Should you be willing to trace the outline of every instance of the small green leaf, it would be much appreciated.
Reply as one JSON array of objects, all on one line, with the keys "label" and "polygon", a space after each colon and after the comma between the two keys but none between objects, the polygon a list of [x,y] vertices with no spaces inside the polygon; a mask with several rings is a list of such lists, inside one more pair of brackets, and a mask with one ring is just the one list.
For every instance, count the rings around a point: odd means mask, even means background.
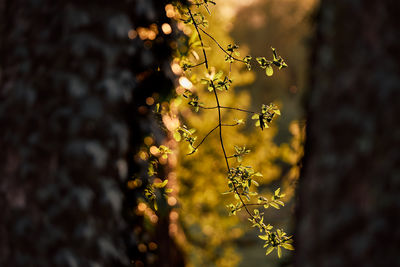
[{"label": "small green leaf", "polygon": [[168,179],[165,180],[161,183],[154,183],[153,186],[157,188],[162,188],[166,186],[168,182]]},{"label": "small green leaf", "polygon": [[272,76],[273,74],[273,69],[271,65],[268,65],[266,68],[266,75],[268,76]]},{"label": "small green leaf", "polygon": [[268,240],[268,235],[259,235],[258,237],[263,240]]},{"label": "small green leaf", "polygon": [[265,64],[266,60],[265,57],[257,57],[256,59],[259,64],[261,65]]},{"label": "small green leaf", "polygon": [[275,48],[271,47],[273,54],[274,61],[275,60],[279,59],[278,58],[278,56],[277,56]]},{"label": "small green leaf", "polygon": [[153,202],[154,210],[158,211],[156,210],[158,210],[158,206],[156,201]]},{"label": "small green leaf", "polygon": [[198,36],[196,33],[192,33],[192,34],[189,39],[188,42],[190,44],[194,43],[194,41],[195,43]]},{"label": "small green leaf", "polygon": [[238,124],[243,124],[244,123],[243,119],[235,119],[235,122]]},{"label": "small green leaf", "polygon": [[252,180],[252,182],[254,185],[258,187],[259,185],[259,183],[254,180]]},{"label": "small green leaf", "polygon": [[181,136],[179,132],[177,131],[175,131],[173,135],[174,138],[177,142],[181,141]]},{"label": "small green leaf", "polygon": [[223,73],[222,71],[218,71],[214,76],[214,80],[218,79],[222,77]]},{"label": "small green leaf", "polygon": [[279,188],[275,190],[274,194],[275,196],[279,196],[280,190],[280,188]]},{"label": "small green leaf", "polygon": [[266,251],[266,255],[270,254],[274,249],[274,247],[270,246],[272,247],[269,247]]},{"label": "small green leaf", "polygon": [[283,232],[279,229],[276,230],[278,231],[276,231],[279,238],[282,237]]},{"label": "small green leaf", "polygon": [[192,48],[201,47],[201,42],[199,41],[197,41],[191,44],[191,46]]},{"label": "small green leaf", "polygon": [[154,168],[154,166],[151,162],[148,166],[148,175],[150,176],[154,176],[156,173],[157,175],[157,173]]},{"label": "small green leaf", "polygon": [[270,203],[269,204],[269,205],[277,209],[280,209],[279,205],[273,202],[272,202]]},{"label": "small green leaf", "polygon": [[286,249],[289,250],[294,250],[294,248],[292,244],[286,243],[282,243],[281,246]]}]

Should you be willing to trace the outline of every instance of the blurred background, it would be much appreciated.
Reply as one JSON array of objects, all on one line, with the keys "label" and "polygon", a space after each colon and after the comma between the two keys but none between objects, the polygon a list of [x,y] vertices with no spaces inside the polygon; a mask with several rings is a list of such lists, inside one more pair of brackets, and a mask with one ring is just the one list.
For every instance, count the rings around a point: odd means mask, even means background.
[{"label": "blurred background", "polygon": [[[188,157],[187,145],[174,139],[174,131],[180,122],[194,128],[199,139],[217,124],[217,113],[212,111],[193,112],[181,94],[186,88],[197,94],[207,107],[215,105],[213,97],[197,80],[204,75],[204,68],[196,68],[185,76],[176,59],[178,53],[187,53],[187,42],[194,30],[180,21],[176,9],[167,1],[118,1],[110,5],[93,1],[86,3],[63,1],[58,3],[27,1],[0,1],[1,19],[0,74],[1,94],[0,115],[3,132],[1,140],[2,156],[1,206],[4,210],[0,234],[0,266],[28,266],[30,261],[36,266],[114,266],[130,264],[136,266],[276,266],[290,262],[290,253],[285,252],[281,260],[275,254],[265,257],[261,241],[243,213],[229,217],[226,206],[233,199],[222,194],[227,188],[223,159],[216,135],[211,135],[197,153]],[[303,153],[304,127],[304,113],[301,107],[301,99],[306,88],[308,43],[312,29],[310,18],[316,2],[309,0],[262,0],[244,1],[231,0],[218,2],[206,17],[209,22],[208,32],[224,47],[234,43],[238,44],[241,59],[246,55],[272,57],[271,47],[275,47],[289,66],[269,77],[256,66],[250,73],[243,65],[234,63],[231,68],[234,85],[229,91],[221,93],[221,104],[258,111],[262,104],[276,103],[283,114],[265,132],[255,128],[252,120],[237,112],[224,112],[223,119],[228,123],[238,119],[250,120],[245,125],[230,128],[223,134],[230,155],[235,145],[247,147],[253,152],[244,158],[243,165],[250,164],[264,176],[259,180],[261,193],[268,196],[279,186],[286,195],[286,206],[279,211],[270,209],[266,214],[266,222],[293,233],[293,195],[299,172],[298,162]],[[210,63],[216,70],[230,71],[223,54],[212,40],[204,36]],[[168,197],[156,191],[158,210],[145,197],[148,186],[166,179],[172,192]],[[174,151],[167,159],[160,157],[157,148],[163,144]],[[170,111],[158,115],[153,112],[157,104]]]},{"label": "blurred background", "polygon": [[190,149],[177,129],[183,125],[195,130],[197,142],[218,124],[218,115],[215,109],[197,111],[188,105],[184,93],[189,89],[207,107],[215,106],[214,97],[200,81],[206,71],[203,64],[184,73],[180,59],[189,58],[192,62],[201,63],[203,51],[198,47],[191,51],[187,46],[197,38],[194,29],[180,20],[175,4],[188,1],[124,0],[106,1],[0,0],[0,211],[0,266],[78,267],[121,266],[189,266],[247,267],[256,266],[399,266],[400,153],[399,90],[400,39],[398,34],[400,5],[399,1],[320,0],[220,0],[215,7],[209,2],[211,16],[203,10],[209,25],[207,31],[224,47],[236,43],[241,57],[247,56],[272,58],[272,46],[289,66],[268,77],[263,69],[255,67],[250,72],[242,64],[224,62],[225,55],[211,39],[202,35],[212,70],[230,73],[234,84],[229,90],[218,92],[221,105],[259,111],[262,104],[275,103],[283,114],[262,132],[246,114],[232,110],[223,110],[222,118],[225,123],[246,120],[238,127],[223,127],[223,136],[228,156],[234,154],[234,145],[245,146],[252,152],[244,157],[242,165],[250,165],[264,176],[257,179],[260,193],[268,197],[279,187],[284,194],[285,207],[265,210],[265,221],[294,235],[296,251],[284,251],[281,259],[274,252],[266,257],[263,243],[243,212],[231,217],[226,206],[234,199],[222,193],[228,190],[224,160],[216,133],[211,134],[195,154],[189,155]]},{"label": "blurred background", "polygon": [[[267,209],[265,218],[268,223],[293,233],[294,211],[293,195],[299,174],[298,164],[303,152],[304,130],[304,113],[302,100],[307,89],[308,62],[310,42],[312,31],[312,16],[316,6],[316,1],[276,1],[272,0],[240,1],[221,1],[211,9],[212,15],[206,17],[209,22],[208,32],[224,47],[234,43],[239,45],[240,57],[247,55],[271,57],[271,46],[284,58],[289,67],[275,72],[272,77],[266,77],[265,71],[255,66],[249,73],[243,64],[233,63],[232,72],[233,85],[228,92],[221,92],[221,105],[240,107],[255,111],[259,110],[262,104],[275,103],[281,108],[282,116],[274,122],[272,127],[264,131],[255,128],[251,119],[238,112],[224,111],[223,118],[228,123],[233,123],[235,119],[249,119],[248,123],[241,127],[224,129],[224,137],[229,155],[233,153],[233,145],[245,146],[251,150],[250,154],[244,158],[243,166],[252,166],[264,175],[259,181],[261,194],[268,194],[280,186],[286,194],[287,205],[281,211]],[[250,228],[245,214],[228,217],[224,208],[232,199],[220,194],[227,190],[223,160],[217,134],[208,137],[206,143],[194,155],[186,156],[189,150],[184,142],[178,147],[179,155],[176,170],[179,207],[177,211],[179,215],[177,238],[186,252],[188,266],[290,266],[291,253],[284,253],[284,257],[279,260],[275,253],[266,256],[256,229]],[[196,129],[196,135],[200,138],[216,125],[218,118],[216,112],[202,110],[198,113],[190,109],[184,98],[178,97],[176,101],[183,123]],[[229,64],[223,61],[224,54],[211,40],[205,36],[206,51],[211,65],[227,74],[229,70]],[[188,76],[195,85],[186,88],[197,94],[205,106],[215,106],[214,97],[203,87],[196,84],[196,78],[204,74],[204,68],[196,68]],[[181,26],[188,36],[194,35],[192,27]],[[178,94],[183,91],[180,84],[177,89]],[[201,49],[196,51],[201,56]],[[178,71],[177,75],[185,75]]]}]

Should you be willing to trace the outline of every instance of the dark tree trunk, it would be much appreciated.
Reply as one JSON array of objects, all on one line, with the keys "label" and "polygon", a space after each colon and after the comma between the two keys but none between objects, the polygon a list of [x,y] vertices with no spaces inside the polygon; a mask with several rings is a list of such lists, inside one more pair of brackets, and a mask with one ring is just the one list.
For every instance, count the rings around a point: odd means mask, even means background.
[{"label": "dark tree trunk", "polygon": [[367,1],[345,0],[322,0],[317,21],[317,35],[312,63],[312,88],[308,102],[308,118],[304,165],[299,187],[298,219],[296,241],[297,249],[295,259],[297,266],[400,266],[400,80],[400,36],[399,1],[391,1],[371,0]]},{"label": "dark tree trunk", "polygon": [[[124,181],[137,170],[132,157],[145,136],[151,129],[149,108],[138,112],[138,107],[145,105],[145,98],[156,92],[163,98],[170,92],[172,84],[168,71],[171,52],[168,35],[158,38],[150,45],[139,39],[129,40],[128,31],[141,25],[147,26],[154,22],[161,23],[166,21],[164,6],[166,1],[109,1],[99,0],[77,1],[29,0],[0,0],[0,210],[0,266],[127,266],[131,264],[130,259],[144,258],[140,264],[148,266],[146,258],[150,254],[138,255],[137,246],[142,240],[143,233],[134,232],[135,227],[143,226],[143,221],[136,217],[123,216],[123,209],[133,209],[139,194],[125,191],[123,187]],[[161,238],[171,245],[158,251],[176,249],[166,231]]]}]

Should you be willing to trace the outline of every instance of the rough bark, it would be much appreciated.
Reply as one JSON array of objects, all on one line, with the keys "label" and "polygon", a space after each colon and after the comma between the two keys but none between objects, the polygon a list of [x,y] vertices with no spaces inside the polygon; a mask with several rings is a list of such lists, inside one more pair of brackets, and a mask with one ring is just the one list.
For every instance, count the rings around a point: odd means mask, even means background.
[{"label": "rough bark", "polygon": [[400,266],[400,212],[400,83],[400,40],[399,36],[400,22],[398,15],[400,5],[398,1],[390,1],[322,0],[317,20],[317,34],[313,53],[311,90],[307,105],[308,118],[304,165],[299,187],[299,199],[297,214],[296,252],[295,261],[297,266]]},{"label": "rough bark", "polygon": [[[130,41],[127,31],[140,25],[147,26],[151,23],[165,21],[165,1],[104,1],[0,0],[0,178],[0,266],[129,266],[131,259],[138,258],[137,244],[141,242],[143,234],[133,233],[133,228],[142,225],[143,221],[123,215],[123,209],[134,207],[138,195],[123,190],[124,181],[140,167],[135,166],[132,157],[145,134],[152,130],[149,112],[138,113],[137,107],[145,105],[145,98],[157,91],[163,98],[171,89],[171,78],[168,74],[168,63],[171,53],[167,36],[156,40],[151,48],[138,38]],[[166,231],[160,239],[166,239],[171,245],[168,249],[174,249],[173,244]],[[146,264],[148,253],[144,253],[142,264]]]}]

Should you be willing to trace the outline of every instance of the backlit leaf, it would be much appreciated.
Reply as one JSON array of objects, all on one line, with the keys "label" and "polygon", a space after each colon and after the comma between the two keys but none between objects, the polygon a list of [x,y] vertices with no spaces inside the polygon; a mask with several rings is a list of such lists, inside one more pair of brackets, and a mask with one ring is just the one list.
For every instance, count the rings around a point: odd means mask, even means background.
[{"label": "backlit leaf", "polygon": [[266,255],[270,254],[274,249],[274,247],[270,246],[272,247],[269,247],[266,251]]},{"label": "backlit leaf", "polygon": [[266,75],[268,76],[272,76],[273,74],[273,69],[271,65],[268,65],[266,68]]},{"label": "backlit leaf", "polygon": [[286,243],[282,243],[281,246],[286,249],[289,250],[294,250],[294,248],[292,244]]},{"label": "backlit leaf", "polygon": [[153,186],[157,188],[162,188],[166,186],[168,182],[168,179],[165,180],[161,183],[154,183]]}]

